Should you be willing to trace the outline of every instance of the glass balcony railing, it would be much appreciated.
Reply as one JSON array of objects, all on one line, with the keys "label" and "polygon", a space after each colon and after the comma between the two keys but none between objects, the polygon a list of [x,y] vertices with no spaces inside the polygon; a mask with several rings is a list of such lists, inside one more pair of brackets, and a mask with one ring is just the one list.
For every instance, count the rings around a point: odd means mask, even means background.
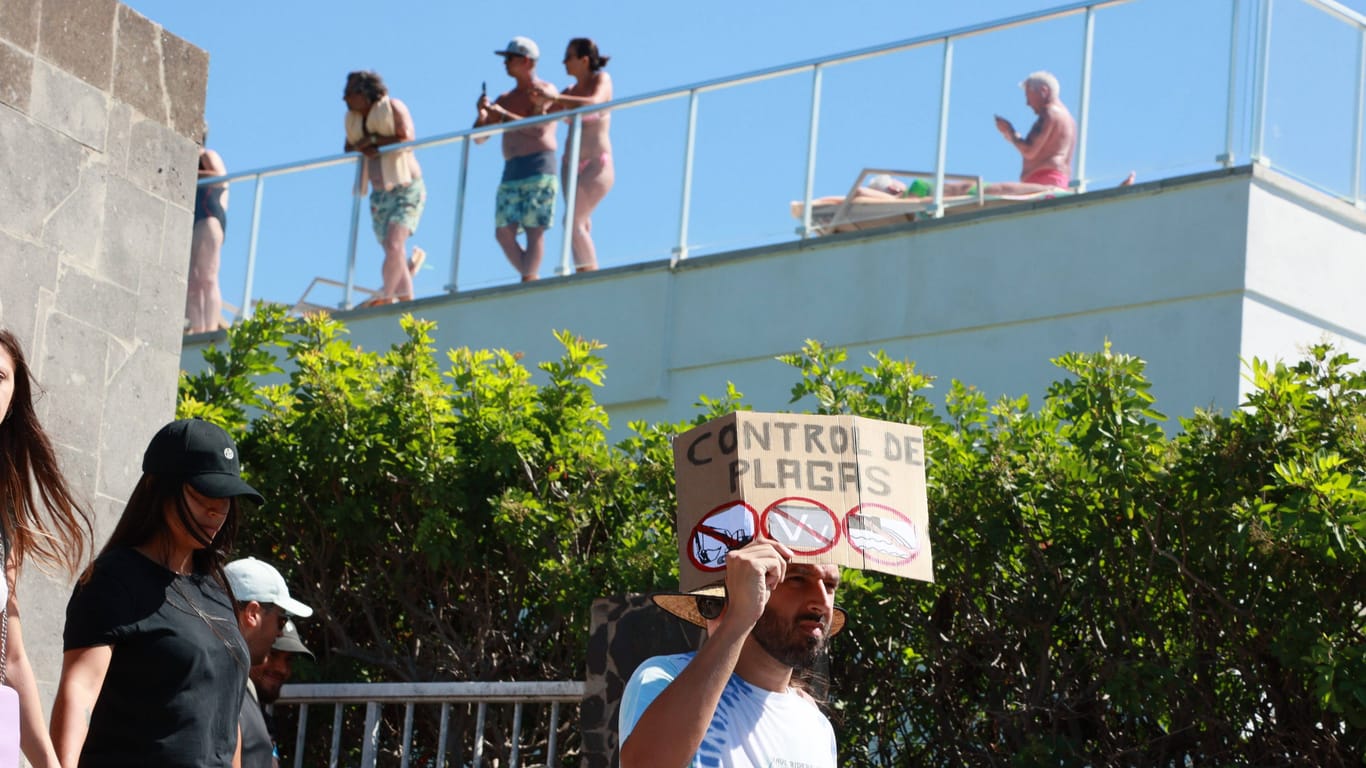
[{"label": "glass balcony railing", "polygon": [[[1361,208],[1366,77],[1366,18],[1332,0],[1109,0],[1085,2],[871,48],[632,97],[535,120],[578,121],[593,112],[611,109],[616,184],[592,217],[600,267],[688,257],[813,237],[812,199],[845,192],[864,167],[917,169],[937,184],[927,216],[942,215],[942,181],[947,173],[1013,181],[1020,157],[995,131],[992,114],[1006,114],[1022,132],[1031,120],[1017,84],[1033,70],[1052,70],[1079,125],[1072,185],[1080,192],[1116,184],[1133,170],[1143,181],[1252,162],[1263,164]],[[306,292],[312,305],[349,308],[364,299],[360,286],[377,284],[380,259],[364,198],[353,194],[360,155],[344,154],[205,180],[230,185],[230,226],[219,275],[225,299],[247,311],[259,299],[294,305]],[[411,147],[422,167],[429,197],[419,231],[409,244],[422,244],[430,258],[415,283],[418,297],[480,289],[516,281],[493,238],[493,199],[503,161],[495,141],[476,147],[475,137],[497,137],[506,126],[461,130],[389,148]],[[542,271],[568,275],[573,264],[561,198]]]}]

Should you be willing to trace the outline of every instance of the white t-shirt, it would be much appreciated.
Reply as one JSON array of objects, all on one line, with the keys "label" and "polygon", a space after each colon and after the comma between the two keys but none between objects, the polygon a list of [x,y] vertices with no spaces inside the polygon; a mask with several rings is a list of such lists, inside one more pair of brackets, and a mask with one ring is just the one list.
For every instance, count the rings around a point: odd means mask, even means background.
[{"label": "white t-shirt", "polygon": [[[832,726],[814,703],[796,692],[776,693],[752,685],[733,674],[727,683],[701,744],[691,763],[694,768],[832,768],[836,766],[836,742]],[[652,657],[644,663],[633,674],[624,691],[619,714],[619,744],[624,743],[642,714],[654,700],[678,675],[694,657],[694,653]]]}]

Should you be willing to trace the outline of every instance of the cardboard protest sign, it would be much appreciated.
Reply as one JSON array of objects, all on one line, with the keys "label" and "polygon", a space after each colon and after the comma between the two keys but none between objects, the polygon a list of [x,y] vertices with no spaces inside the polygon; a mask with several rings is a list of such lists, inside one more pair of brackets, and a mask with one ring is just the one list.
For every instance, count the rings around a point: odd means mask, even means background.
[{"label": "cardboard protest sign", "polygon": [[933,581],[922,428],[856,417],[736,412],[701,425],[674,439],[681,587],[685,592],[723,579],[726,552],[748,543],[757,533],[788,545],[796,554],[795,562],[826,563]]}]

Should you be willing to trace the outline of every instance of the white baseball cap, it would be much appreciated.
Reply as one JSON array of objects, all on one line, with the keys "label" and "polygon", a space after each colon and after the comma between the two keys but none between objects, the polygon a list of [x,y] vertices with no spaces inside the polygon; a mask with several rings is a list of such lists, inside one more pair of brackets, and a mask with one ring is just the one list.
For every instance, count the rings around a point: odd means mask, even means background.
[{"label": "white baseball cap", "polygon": [[291,597],[285,580],[274,567],[253,557],[248,557],[228,563],[224,569],[235,600],[243,603],[253,601],[264,604],[272,604],[278,606],[289,615],[304,618],[311,616],[313,612],[312,608]]},{"label": "white baseball cap", "polygon": [[520,36],[516,36],[509,42],[504,50],[498,50],[493,53],[504,56],[514,55],[526,57],[533,60],[539,60],[539,49],[536,43],[528,37]]}]

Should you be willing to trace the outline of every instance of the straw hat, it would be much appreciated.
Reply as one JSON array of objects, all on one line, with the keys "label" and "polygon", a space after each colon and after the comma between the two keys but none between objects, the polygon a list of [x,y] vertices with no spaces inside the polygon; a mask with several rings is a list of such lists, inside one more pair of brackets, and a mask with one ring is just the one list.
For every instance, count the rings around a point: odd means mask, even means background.
[{"label": "straw hat", "polygon": [[[688,592],[657,593],[651,598],[660,608],[677,617],[698,626],[706,628],[707,622],[698,608],[698,598],[718,598],[724,600],[725,596],[724,584],[719,582]],[[848,616],[842,608],[835,606],[832,614],[828,636],[833,637],[843,630]]]}]

